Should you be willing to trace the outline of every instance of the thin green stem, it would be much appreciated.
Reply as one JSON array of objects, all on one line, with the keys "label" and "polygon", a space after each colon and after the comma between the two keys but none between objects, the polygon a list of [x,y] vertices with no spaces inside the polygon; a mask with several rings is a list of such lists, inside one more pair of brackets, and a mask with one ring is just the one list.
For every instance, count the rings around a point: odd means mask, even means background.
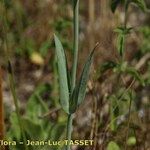
[{"label": "thin green stem", "polygon": [[73,5],[73,11],[74,19],[73,17],[74,32],[74,39],[73,54],[73,59],[72,74],[72,83],[71,90],[72,92],[75,86],[76,80],[77,61],[78,61],[78,53],[79,37],[79,0],[74,0]]},{"label": "thin green stem", "polygon": [[14,102],[17,116],[18,120],[18,121],[22,135],[23,140],[25,148],[25,150],[28,150],[28,148],[26,144],[26,138],[23,127],[21,120],[21,115],[20,114],[18,100],[15,88],[15,83],[12,71],[11,66],[9,63],[10,70],[9,68],[9,81],[10,87]]},{"label": "thin green stem", "polygon": [[[128,14],[128,10],[129,0],[127,0],[125,1],[124,14],[124,23],[123,24],[124,28],[124,32],[126,32],[127,26]],[[123,51],[125,51],[126,45],[126,33],[123,34],[124,38],[123,47]],[[121,61],[124,61],[124,53],[121,58]]]},{"label": "thin green stem", "polygon": [[20,128],[22,134],[23,140],[25,146],[25,150],[28,150],[28,148],[26,144],[26,138],[23,127],[21,120],[21,116],[20,114],[18,102],[17,95],[15,89],[15,83],[12,70],[11,63],[9,57],[8,45],[7,34],[8,29],[7,28],[7,14],[5,5],[5,1],[3,0],[4,11],[3,18],[4,26],[3,24],[4,36],[4,47],[5,57],[6,63],[8,67],[7,70],[8,68],[8,76],[10,87],[11,92],[13,97],[14,102],[17,116]]},{"label": "thin green stem", "polygon": [[[130,123],[130,119],[131,109],[132,101],[130,98],[129,107],[129,114],[127,127],[127,131],[125,143],[125,150],[127,150],[127,142],[129,134]],[[125,2],[125,11],[124,24],[124,30],[128,29],[127,28],[127,24],[128,14],[128,7],[130,2],[131,1],[127,0]],[[126,41],[126,34],[124,34],[124,44],[123,42],[124,46],[124,50],[125,49]],[[134,83],[134,79],[133,82],[130,84]]]},{"label": "thin green stem", "polygon": [[130,119],[131,111],[132,100],[130,98],[129,107],[129,114],[128,118],[127,131],[125,142],[125,150],[127,150],[127,142],[129,134],[130,123]]},{"label": "thin green stem", "polygon": [[[74,36],[73,43],[74,41],[73,50],[73,64],[72,68],[71,81],[72,82],[71,87],[71,92],[72,94],[74,87],[75,89],[76,81],[76,75],[77,69],[78,55],[79,39],[79,0],[74,0],[73,3],[73,29],[74,33],[73,31],[74,35],[72,36]],[[67,139],[68,141],[67,148],[65,149],[70,150],[71,150],[71,146],[70,146],[69,142],[71,139],[72,130],[73,114],[69,114],[68,116],[67,129]]]},{"label": "thin green stem", "polygon": [[127,25],[128,13],[129,1],[130,0],[126,0],[125,3],[124,14],[125,12],[124,23],[124,27],[126,30]]},{"label": "thin green stem", "polygon": [[67,150],[71,150],[70,143],[72,131],[72,126],[73,118],[73,114],[69,114],[68,116],[67,129],[67,139],[68,141],[67,146]]}]

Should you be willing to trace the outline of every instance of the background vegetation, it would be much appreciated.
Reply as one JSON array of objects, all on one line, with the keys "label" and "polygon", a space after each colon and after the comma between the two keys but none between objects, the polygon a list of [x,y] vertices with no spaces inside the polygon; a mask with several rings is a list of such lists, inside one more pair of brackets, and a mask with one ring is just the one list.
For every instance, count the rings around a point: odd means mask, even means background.
[{"label": "background vegetation", "polygon": [[[121,149],[136,150],[150,150],[150,91],[150,16],[148,11],[144,12],[134,4],[129,7],[127,26],[134,29],[127,35],[123,63],[119,65],[120,56],[117,50],[118,48],[118,27],[124,24],[124,12],[123,5],[119,5],[114,14],[112,13],[109,0],[88,0],[86,1],[80,1],[80,15],[79,54],[78,72],[77,77],[79,78],[86,58],[97,42],[99,42],[99,46],[95,52],[90,78],[88,82],[87,93],[85,100],[78,110],[74,117],[73,126],[74,126],[73,139],[94,139],[95,143],[92,148],[75,146],[71,149],[78,150],[89,150],[87,149],[100,150],[104,149],[113,150]],[[5,139],[20,141],[23,137],[19,126],[11,89],[8,81],[7,64],[5,57],[9,57],[11,61],[14,74],[15,84],[17,96],[19,100],[19,107],[26,138],[36,140],[51,139],[56,140],[65,138],[67,116],[60,107],[59,100],[59,90],[57,69],[53,34],[56,33],[59,37],[67,54],[69,69],[71,67],[73,47],[72,30],[72,20],[73,14],[71,0],[44,0],[40,1],[36,0],[28,0],[24,1],[18,0],[5,0],[6,14],[2,0],[0,3],[0,62],[3,76],[0,88],[0,100],[2,100],[1,91],[3,95],[4,107],[0,104],[5,113],[5,123],[1,130],[5,129]],[[26,149],[23,147],[15,147],[11,146],[9,150],[15,150]],[[43,147],[29,147],[29,149],[41,149],[46,150],[51,148]],[[7,40],[8,50],[7,55],[4,50],[6,38]],[[146,6],[150,8],[150,2],[146,0]],[[51,150],[59,149],[63,149],[58,147],[52,147]],[[7,24],[3,23],[5,15]],[[133,69],[127,71],[126,66]],[[4,25],[7,31],[4,31]]]}]

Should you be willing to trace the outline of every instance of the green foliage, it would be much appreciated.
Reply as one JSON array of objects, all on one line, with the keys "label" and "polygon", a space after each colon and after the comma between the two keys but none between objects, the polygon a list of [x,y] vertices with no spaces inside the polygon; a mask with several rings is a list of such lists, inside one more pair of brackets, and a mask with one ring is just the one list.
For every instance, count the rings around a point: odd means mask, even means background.
[{"label": "green foliage", "polygon": [[60,102],[62,107],[66,113],[69,113],[69,89],[68,85],[67,72],[66,59],[64,51],[62,45],[60,41],[55,34],[54,36],[56,48],[57,61],[58,65],[58,72],[59,78],[60,94]]},{"label": "green foliage", "polygon": [[120,34],[118,37],[118,42],[117,46],[118,44],[118,48],[117,48],[120,55],[121,56],[123,56],[124,50],[125,39],[125,35],[124,34]]},{"label": "green foliage", "polygon": [[7,131],[7,135],[8,139],[9,139],[13,138],[11,139],[15,138],[18,142],[21,138],[21,133],[19,125],[18,120],[16,113],[12,113],[10,117],[11,129],[10,129],[8,133]]},{"label": "green foliage", "polygon": [[128,106],[130,102],[130,100],[133,101],[135,100],[135,94],[133,90],[127,90],[123,87],[119,89],[117,93],[110,96],[109,98],[111,105],[110,107],[111,119],[112,117],[111,121],[112,119],[111,124],[111,130],[115,131],[116,130],[118,126],[117,127],[116,121],[118,117],[119,116],[124,115],[124,114],[128,108]]},{"label": "green foliage", "polygon": [[44,85],[40,85],[38,86],[30,97],[27,104],[26,112],[26,116],[27,116],[31,119],[36,123],[42,123],[42,120],[39,119],[39,115],[40,116],[45,113],[48,112],[49,108],[48,110],[48,105],[43,101],[42,96],[45,92],[50,92],[51,88],[50,89],[50,85],[46,84],[42,84]]},{"label": "green foliage", "polygon": [[[64,49],[72,49],[72,42],[65,39],[66,33],[64,29],[68,30],[69,27],[71,27],[71,20],[64,18],[58,18],[58,20],[54,22],[53,26],[56,32],[62,35],[59,39],[55,34],[54,37],[56,49],[57,64],[58,74],[59,83],[60,91],[60,104],[63,109],[67,114],[72,115],[83,101],[85,97],[87,84],[89,76],[91,63],[93,58],[94,50],[90,53],[85,63],[79,80],[72,92],[72,80],[70,71],[68,68],[67,58]],[[43,93],[47,93],[51,92],[51,87],[44,85],[40,85],[33,93],[29,99],[27,105],[24,115],[20,118],[23,125],[23,128],[28,139],[35,140],[48,140],[46,139],[59,140],[64,136],[65,124],[63,119],[60,121],[58,118],[57,125],[54,121],[50,121],[48,117],[40,117],[49,112],[49,103],[53,104],[52,103],[52,99],[50,97],[47,101],[43,100]],[[127,35],[131,34],[132,28],[127,28],[125,24],[124,26],[116,28],[115,31],[118,35],[117,44],[117,53],[119,54],[119,58],[117,61],[113,61],[109,60],[103,64],[100,69],[100,73],[104,73],[108,70],[113,70],[116,77],[123,77],[126,75],[131,77],[135,79],[138,83],[149,85],[150,79],[148,78],[144,81],[142,77],[138,71],[133,67],[131,67],[129,63],[124,60],[125,52],[125,46]],[[128,89],[122,84],[120,84],[120,79],[115,86],[116,90],[113,91],[112,95],[109,95],[110,103],[110,117],[111,123],[110,123],[112,131],[117,131],[119,126],[117,123],[117,118],[121,115],[126,115],[130,100],[135,100],[133,89]],[[24,30],[24,23],[23,25],[23,30],[19,31],[20,29],[15,31],[15,37],[12,32],[7,35],[10,37],[9,42],[12,40],[12,43],[19,40],[15,53],[16,53],[20,56],[28,55],[28,56],[32,55],[35,51],[40,53],[41,57],[43,58],[47,56],[48,51],[52,46],[47,39],[37,48],[35,40],[25,37],[21,32],[29,30]],[[14,111],[10,116],[10,126],[7,133],[7,139],[10,140],[22,141],[23,139],[16,113]],[[123,4],[127,11],[129,4],[133,4],[139,7],[143,11],[147,10],[144,0],[111,0],[111,9],[114,14],[116,10],[120,4]],[[144,38],[141,48],[142,54],[148,53],[150,49],[150,29],[148,26],[141,29],[142,34]],[[44,146],[40,147],[29,147],[29,150],[60,150],[63,148],[58,146],[50,147]],[[120,150],[120,148],[117,141],[110,141],[107,146],[107,150]],[[137,143],[135,137],[130,135],[127,139],[127,146],[133,146]],[[24,146],[18,145],[15,147],[10,146],[10,150],[17,150],[24,149]],[[7,8],[11,6],[13,2],[9,0],[4,0],[5,4]],[[21,12],[22,7],[19,8],[17,4],[16,9],[17,13],[23,15],[21,14],[25,12]],[[76,9],[76,5],[79,0],[73,0],[74,9]],[[18,22],[23,20],[22,15]],[[12,22],[7,26],[13,26]],[[150,64],[149,66],[148,73],[150,73]],[[67,4],[68,0],[63,3]],[[11,15],[11,11],[7,13]],[[14,41],[11,39],[15,39]]]},{"label": "green foliage", "polygon": [[107,150],[120,150],[120,148],[116,142],[112,141],[110,142],[109,143],[107,147]]},{"label": "green foliage", "polygon": [[[64,126],[65,126],[64,122],[58,122],[58,124],[53,123],[48,120],[47,118],[41,119],[40,118],[43,114],[48,112],[48,105],[43,101],[42,96],[44,93],[50,91],[50,87],[47,85],[40,85],[31,96],[28,101],[27,106],[27,108],[25,114],[21,119],[23,126],[23,128],[28,139],[31,140],[39,140],[45,141],[50,139],[55,140],[59,140],[63,134],[64,132]],[[18,124],[18,121],[17,116],[15,112],[13,112],[10,117],[10,120],[11,126],[8,132],[7,133],[7,138],[10,140],[14,140],[18,142],[22,141],[21,133],[20,128]],[[58,146],[52,147],[51,148],[48,146],[44,145],[45,146],[31,146],[30,145],[29,150],[33,150],[42,149],[47,150],[52,149],[50,150],[59,149],[59,147]],[[11,150],[18,150],[23,149],[22,145],[18,144],[16,145],[18,146],[10,146]]]},{"label": "green foliage", "polygon": [[149,43],[150,39],[150,26],[143,26],[145,27],[141,27],[139,31],[140,31],[141,34],[142,32],[142,37],[143,39],[141,44],[140,45],[141,53],[144,54],[150,52],[150,41]]},{"label": "green foliage", "polygon": [[108,61],[106,62],[101,65],[100,72],[103,73],[108,70],[111,69],[115,68],[117,65],[114,61]]},{"label": "green foliage", "polygon": [[115,33],[116,31],[118,33],[117,44],[117,49],[121,57],[123,56],[125,49],[124,45],[125,47],[125,39],[127,34],[131,34],[130,33],[132,29],[133,28],[119,27],[115,29]]},{"label": "green foliage", "polygon": [[[128,34],[130,34],[133,28],[129,27],[127,27],[127,14],[128,8],[131,3],[133,3],[139,7],[142,11],[146,11],[147,8],[146,7],[144,0],[111,0],[111,9],[113,13],[114,13],[117,8],[120,4],[123,4],[125,16],[124,19],[124,23],[122,27],[117,27],[114,31],[118,33],[117,42],[117,51],[119,55],[119,58],[117,63],[112,61],[105,62],[101,67],[101,73],[103,73],[109,69],[111,69],[115,72],[113,73],[117,73],[117,79],[119,76],[119,78],[123,76],[121,75],[128,75],[132,77],[143,86],[145,85],[145,82],[141,76],[135,68],[128,65],[128,63],[124,60],[126,39]],[[110,115],[111,121],[110,126],[112,131],[116,131],[117,128],[116,119],[119,115],[123,114],[124,112],[127,108],[123,109],[126,105],[123,103],[128,103],[130,104],[126,106],[130,106],[131,102],[133,99],[134,95],[132,93],[134,92],[129,90],[131,89],[124,89],[123,92],[122,91],[120,95],[119,89],[122,89],[122,85],[118,83],[116,83],[120,85],[118,85],[115,92],[110,96],[111,101],[110,106]],[[118,78],[117,81],[120,81]],[[109,146],[112,147],[114,146]],[[118,148],[113,148],[116,149]]]},{"label": "green foliage", "polygon": [[126,73],[132,76],[138,81],[142,84],[140,85],[143,85],[144,87],[145,83],[141,76],[135,68],[131,67],[127,67],[125,71],[125,73]]},{"label": "green foliage", "polygon": [[66,29],[72,25],[72,22],[69,20],[65,18],[58,18],[56,22],[55,21],[53,25],[55,29],[55,31],[57,31],[59,33],[63,31],[65,30],[63,29]]},{"label": "green foliage", "polygon": [[108,70],[111,69],[115,72],[113,73],[118,73],[118,74],[122,73],[120,74],[125,74],[130,76],[134,78],[135,79],[140,82],[140,84],[144,86],[145,84],[145,83],[142,77],[139,73],[134,67],[130,67],[127,63],[126,61],[121,62],[117,63],[116,63],[112,61],[108,61],[102,64],[100,69],[101,71],[101,73],[103,73]]},{"label": "green foliage", "polygon": [[75,112],[76,108],[81,104],[84,99],[86,92],[87,83],[89,75],[91,63],[92,63],[93,56],[95,48],[94,49],[90,54],[84,66],[80,79],[79,83],[78,83],[73,92],[72,97],[70,101],[70,111],[71,113]]},{"label": "green foliage", "polygon": [[[52,27],[53,27],[56,33],[60,35],[59,38],[65,50],[66,49],[72,50],[72,47],[73,43],[71,41],[64,38],[66,35],[66,34],[71,27],[72,25],[72,21],[70,19],[66,18],[58,17],[60,18],[56,18],[58,19],[53,23],[52,22]],[[60,9],[62,9],[61,7]],[[65,9],[64,10],[65,12]]]},{"label": "green foliage", "polygon": [[117,132],[117,128],[118,129],[120,124],[117,124],[117,121],[121,115],[125,115],[126,111],[127,110],[130,103],[130,101],[134,101],[135,97],[135,94],[133,90],[129,90],[129,89],[127,90],[123,87],[119,89],[117,93],[113,94],[109,97],[110,103],[110,119],[111,117],[110,127],[111,131]]},{"label": "green foliage", "polygon": [[[89,56],[84,66],[83,71],[81,75],[80,80],[78,84],[75,88],[70,98],[69,96],[70,82],[70,78],[69,71],[67,65],[67,60],[66,56],[62,47],[62,45],[56,35],[54,36],[55,40],[56,48],[56,52],[58,60],[58,70],[60,86],[60,100],[62,108],[64,109],[66,113],[71,112],[69,113],[74,113],[79,105],[80,105],[83,100],[85,96],[87,83],[90,69],[95,48],[94,49]],[[64,85],[65,83],[65,87]],[[68,105],[69,102],[69,106]],[[69,107],[69,111],[68,110]]]},{"label": "green foliage", "polygon": [[59,81],[60,91],[60,102],[62,107],[65,111],[67,113],[73,113],[75,112],[77,108],[81,103],[84,99],[85,96],[87,83],[90,70],[90,68],[92,61],[93,56],[96,46],[94,49],[90,54],[85,64],[81,75],[80,80],[76,87],[74,88],[73,93],[69,93],[71,92],[70,89],[71,87],[70,82],[71,82],[69,70],[68,71],[67,59],[61,43],[57,36],[55,34],[54,36],[56,48],[56,51],[58,66]]},{"label": "green foliage", "polygon": [[119,63],[115,69],[114,67],[114,72],[122,73],[125,74],[129,75],[135,79],[140,82],[140,84],[144,86],[145,85],[144,80],[143,80],[141,75],[139,73],[134,67],[129,67],[131,66],[127,65],[127,62],[122,62],[124,63]]}]

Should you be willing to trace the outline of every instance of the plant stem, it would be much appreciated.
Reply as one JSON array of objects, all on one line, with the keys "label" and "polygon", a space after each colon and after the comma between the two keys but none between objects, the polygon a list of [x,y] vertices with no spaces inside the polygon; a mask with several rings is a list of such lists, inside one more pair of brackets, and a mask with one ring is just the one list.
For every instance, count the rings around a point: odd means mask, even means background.
[{"label": "plant stem", "polygon": [[[73,42],[74,42],[73,49],[73,64],[72,68],[71,81],[72,82],[71,87],[71,92],[72,94],[74,87],[75,89],[76,81],[76,77],[77,67],[78,57],[78,53],[79,37],[79,0],[74,0],[73,3],[73,29],[74,27],[73,32],[74,30],[73,34],[74,32],[73,37],[74,37]],[[73,114],[69,114],[68,116],[67,129],[67,138],[68,142],[67,147],[66,149],[69,150],[71,150],[71,147],[69,143],[70,143],[72,131],[72,130]]]},{"label": "plant stem", "polygon": [[131,108],[132,100],[130,98],[129,107],[129,114],[128,118],[127,131],[125,142],[125,150],[127,150],[127,142],[129,134],[130,122]]},{"label": "plant stem", "polygon": [[7,36],[7,14],[5,5],[5,1],[3,0],[4,11],[3,18],[4,23],[3,27],[4,33],[4,46],[5,58],[7,66],[8,73],[9,85],[10,83],[10,88],[13,98],[15,106],[17,117],[19,124],[22,135],[23,141],[25,146],[25,150],[28,150],[28,148],[26,144],[26,138],[23,127],[21,120],[21,117],[19,109],[18,100],[17,95],[15,89],[15,83],[13,75],[13,73],[10,60],[9,57],[8,45]]},{"label": "plant stem", "polygon": [[67,146],[67,150],[71,150],[70,143],[72,131],[72,126],[73,118],[73,114],[69,114],[68,116],[67,129],[67,139],[68,141]]},{"label": "plant stem", "polygon": [[[123,24],[124,28],[124,32],[127,28],[127,24],[128,16],[128,7],[129,1],[127,0],[125,1],[124,14],[124,22]],[[126,45],[126,33],[123,34],[124,38],[123,47],[123,51],[125,51]],[[121,60],[123,63],[124,59],[124,55],[122,55]]]},{"label": "plant stem", "polygon": [[77,61],[78,61],[78,53],[79,37],[79,0],[74,0],[73,5],[73,11],[74,19],[73,17],[74,32],[74,38],[73,53],[73,59],[72,74],[72,79],[71,77],[72,81],[71,90],[72,92],[75,86],[76,80]]},{"label": "plant stem", "polygon": [[21,120],[21,115],[20,114],[18,100],[15,88],[15,83],[12,71],[12,68],[10,62],[9,63],[8,71],[9,75],[8,73],[9,77],[9,81],[10,87],[14,102],[17,116],[18,120],[18,121],[22,135],[23,141],[25,146],[25,150],[28,150],[28,148],[26,144],[26,138],[23,127]]}]

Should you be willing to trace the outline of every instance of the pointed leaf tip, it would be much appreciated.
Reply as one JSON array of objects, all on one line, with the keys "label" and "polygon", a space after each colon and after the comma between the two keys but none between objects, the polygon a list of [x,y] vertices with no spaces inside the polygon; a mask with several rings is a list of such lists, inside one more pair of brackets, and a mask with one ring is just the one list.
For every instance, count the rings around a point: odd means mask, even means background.
[{"label": "pointed leaf tip", "polygon": [[95,50],[99,44],[100,43],[97,43],[94,48],[91,52],[87,59],[83,68],[82,74],[81,74],[79,82],[75,88],[73,92],[72,97],[70,103],[70,113],[74,113],[79,105],[81,104],[85,97],[87,84],[89,76],[91,64],[92,64],[93,56]]}]

